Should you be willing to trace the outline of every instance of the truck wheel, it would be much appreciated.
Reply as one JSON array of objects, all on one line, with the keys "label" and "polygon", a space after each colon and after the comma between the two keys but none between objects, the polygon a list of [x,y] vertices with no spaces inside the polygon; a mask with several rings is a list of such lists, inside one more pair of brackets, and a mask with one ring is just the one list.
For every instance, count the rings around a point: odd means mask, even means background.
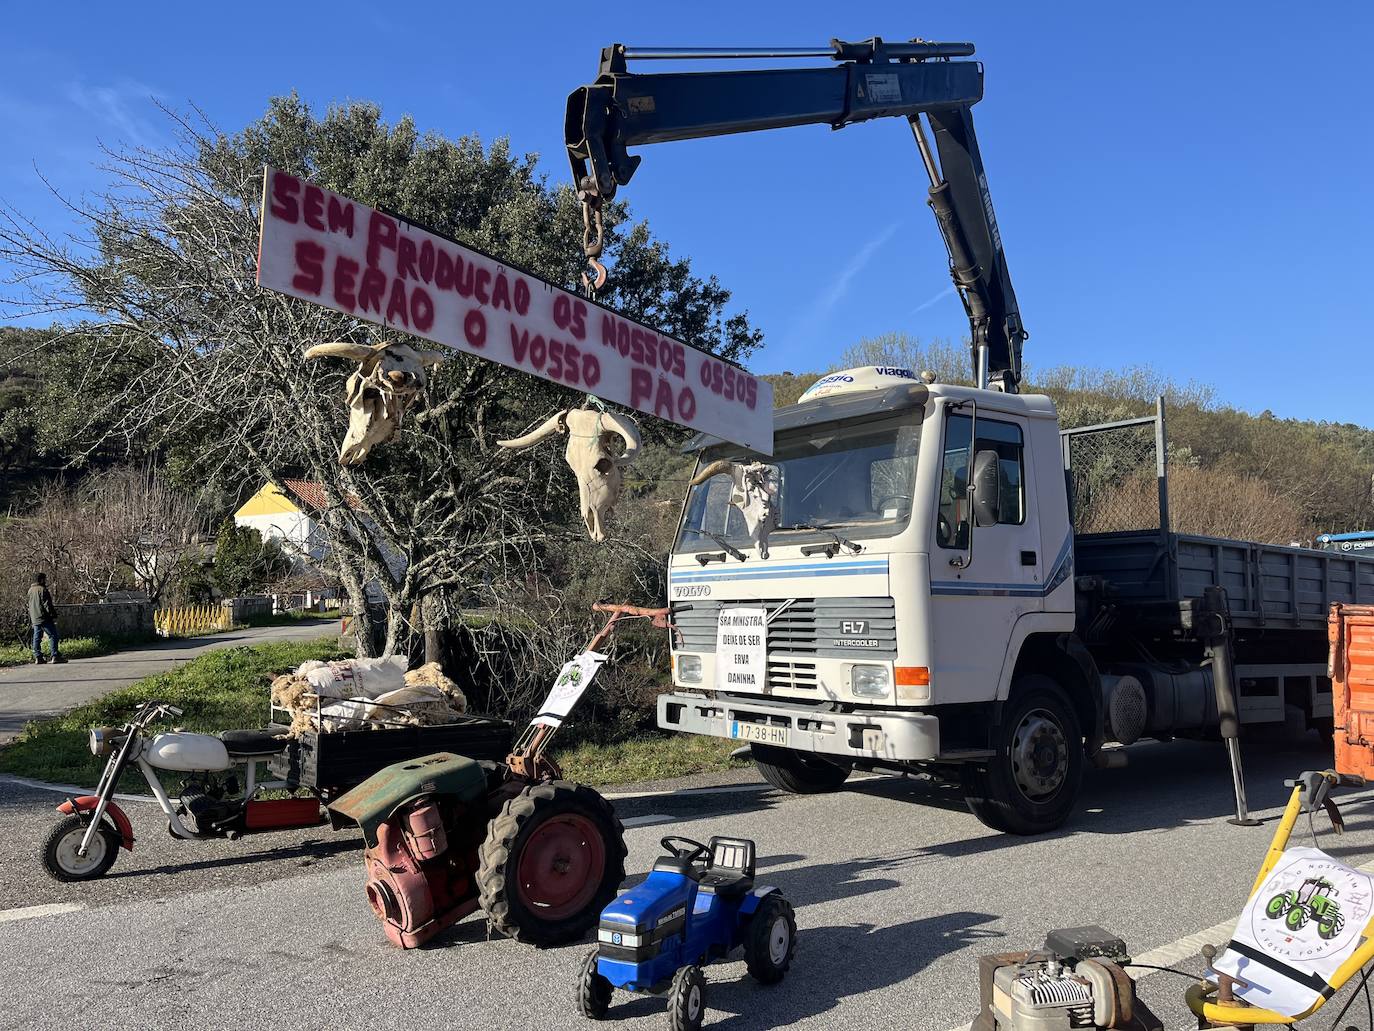
[{"label": "truck wheel", "polygon": [[76,882],[96,879],[103,876],[114,863],[121,843],[118,833],[103,821],[92,841],[85,857],[78,855],[78,850],[90,818],[74,813],[59,821],[48,834],[43,847],[43,866],[50,876],[62,882]]},{"label": "truck wheel", "polygon": [[780,894],[770,894],[763,899],[750,919],[745,940],[745,958],[749,974],[762,984],[773,984],[781,981],[790,966],[795,949],[796,926],[793,908]]},{"label": "truck wheel", "polygon": [[543,947],[578,939],[597,922],[600,912],[614,897],[624,875],[625,846],[622,826],[610,804],[593,789],[561,780],[534,784],[506,802],[490,826],[479,854],[480,866],[477,877],[481,905],[494,928],[514,939]]},{"label": "truck wheel", "polygon": [[982,766],[971,765],[964,770],[965,803],[979,820],[992,829],[1020,835],[1040,834],[1058,828],[1070,815],[1080,787],[1083,763],[1082,735],[1076,712],[1062,688],[1047,676],[1031,675],[1017,679],[995,735],[996,754]]},{"label": "truck wheel", "polygon": [[788,749],[758,744],[752,744],[750,752],[760,773],[770,785],[782,791],[801,794],[822,793],[837,790],[853,772],[851,767],[838,764],[820,756],[814,756]]},{"label": "truck wheel", "polygon": [[669,995],[668,1011],[670,1031],[700,1031],[705,1007],[705,981],[700,966],[691,965],[680,968],[674,976]]},{"label": "truck wheel", "polygon": [[579,1012],[585,1017],[594,1020],[600,1020],[604,1018],[608,1010],[613,991],[613,987],[607,978],[596,971],[600,948],[593,948],[586,956],[580,969],[576,999]]}]

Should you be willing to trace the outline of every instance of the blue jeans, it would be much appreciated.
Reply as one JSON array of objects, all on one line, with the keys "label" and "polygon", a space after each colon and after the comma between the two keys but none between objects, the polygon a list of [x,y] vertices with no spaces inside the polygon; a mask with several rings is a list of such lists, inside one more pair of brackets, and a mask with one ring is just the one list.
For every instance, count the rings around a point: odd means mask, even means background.
[{"label": "blue jeans", "polygon": [[51,620],[33,627],[33,634],[32,645],[35,659],[42,659],[41,644],[44,633],[48,637],[53,658],[57,658],[59,654],[59,637],[55,623]]}]

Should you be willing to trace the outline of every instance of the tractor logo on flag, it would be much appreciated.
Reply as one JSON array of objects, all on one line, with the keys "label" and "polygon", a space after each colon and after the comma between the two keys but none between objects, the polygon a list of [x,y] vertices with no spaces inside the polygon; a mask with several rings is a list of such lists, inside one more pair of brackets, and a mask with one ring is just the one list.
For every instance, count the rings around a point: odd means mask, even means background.
[{"label": "tractor logo on flag", "polygon": [[1332,881],[1320,876],[1306,878],[1297,889],[1284,891],[1271,897],[1263,911],[1269,919],[1282,919],[1285,927],[1295,935],[1310,922],[1314,923],[1321,939],[1329,941],[1338,935],[1346,924],[1336,899],[1339,893]]}]

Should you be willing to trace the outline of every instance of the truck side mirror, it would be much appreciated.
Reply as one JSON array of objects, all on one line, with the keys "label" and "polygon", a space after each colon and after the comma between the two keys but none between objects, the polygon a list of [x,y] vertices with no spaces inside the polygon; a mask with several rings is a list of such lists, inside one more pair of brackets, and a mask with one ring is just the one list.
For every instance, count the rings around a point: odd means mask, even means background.
[{"label": "truck side mirror", "polygon": [[999,524],[1001,514],[1000,509],[999,454],[991,448],[976,452],[974,466],[972,503],[977,527],[981,527]]}]

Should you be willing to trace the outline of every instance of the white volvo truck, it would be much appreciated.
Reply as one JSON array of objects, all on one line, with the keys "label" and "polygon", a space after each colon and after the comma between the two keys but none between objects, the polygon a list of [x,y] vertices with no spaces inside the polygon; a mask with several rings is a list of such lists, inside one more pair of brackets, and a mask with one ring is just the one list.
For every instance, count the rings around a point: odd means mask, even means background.
[{"label": "white volvo truck", "polygon": [[[1103,742],[1221,732],[1234,743],[1233,696],[1238,696],[1239,722],[1302,728],[1330,723],[1331,703],[1325,665],[1325,618],[1330,602],[1374,602],[1374,559],[1170,532],[1163,415],[1061,434],[1049,399],[1018,393],[1024,332],[970,112],[983,96],[983,69],[971,44],[874,39],[815,47],[717,48],[605,47],[595,81],[569,95],[564,139],[588,231],[583,246],[599,281],[601,207],[632,179],[642,160],[629,147],[804,125],[844,126],[890,116],[909,121],[954,285],[968,315],[976,388],[921,381],[906,370],[855,370],[825,379],[796,405],[776,412],[773,453],[757,455],[706,437],[692,443],[706,463],[724,471],[691,489],[670,563],[674,691],[659,698],[660,727],[745,741],[770,782],[791,791],[838,788],[854,767],[931,770],[959,778],[973,812],[991,826],[1021,834],[1052,829],[1071,813],[1085,759],[1101,762]],[[782,62],[773,67],[646,74],[629,72],[629,62]],[[1153,461],[1143,471],[1130,463],[1131,447],[1100,446],[1108,433],[1145,434],[1153,423]],[[702,170],[700,196],[727,186],[741,171],[718,159]],[[863,181],[861,166],[851,182],[810,184],[819,204]],[[1236,690],[1213,691],[1211,668],[1233,661]],[[1159,502],[1152,516],[1112,499],[1140,499],[1142,488]],[[767,169],[767,175],[804,177],[806,168]],[[753,529],[771,520],[781,525],[763,541]],[[821,68],[787,64],[804,58],[830,58]]]}]

